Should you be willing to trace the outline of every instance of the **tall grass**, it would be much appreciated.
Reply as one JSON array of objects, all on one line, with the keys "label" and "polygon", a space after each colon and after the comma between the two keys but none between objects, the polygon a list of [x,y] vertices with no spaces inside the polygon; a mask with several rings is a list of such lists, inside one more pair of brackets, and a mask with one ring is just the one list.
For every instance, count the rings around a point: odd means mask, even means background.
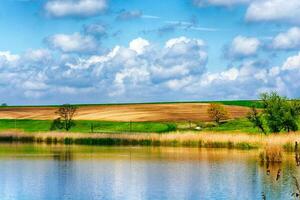
[{"label": "tall grass", "polygon": [[272,145],[270,146],[266,146],[263,151],[259,154],[260,160],[261,162],[270,163],[281,163],[283,159],[283,150],[281,146]]},{"label": "tall grass", "polygon": [[253,149],[254,148],[263,148],[267,146],[280,146],[285,150],[289,151],[289,148],[285,148],[286,145],[293,144],[300,139],[300,132],[287,134],[269,135],[266,136],[241,133],[226,133],[206,132],[198,133],[187,131],[183,132],[174,132],[166,134],[148,133],[136,133],[132,134],[128,133],[120,134],[89,134],[75,133],[57,132],[35,133],[28,134],[28,133],[13,132],[7,133],[0,133],[0,141],[5,142],[38,142],[51,143],[74,144],[97,145],[132,145],[155,146],[181,146],[194,147],[217,148]]}]

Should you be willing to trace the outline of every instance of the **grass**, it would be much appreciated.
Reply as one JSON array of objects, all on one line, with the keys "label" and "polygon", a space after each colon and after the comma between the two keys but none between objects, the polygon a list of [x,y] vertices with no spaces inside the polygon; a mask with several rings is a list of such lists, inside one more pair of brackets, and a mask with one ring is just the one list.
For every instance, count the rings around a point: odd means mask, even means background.
[{"label": "grass", "polygon": [[225,123],[220,124],[219,126],[215,126],[204,128],[204,130],[208,131],[225,132],[237,132],[254,133],[260,133],[258,129],[252,126],[254,125],[248,120],[244,118],[239,118],[241,119],[237,119],[231,120]]},{"label": "grass", "polygon": [[179,132],[178,131],[165,134],[151,133],[143,133],[105,134],[76,133],[58,132],[32,133],[10,132],[6,132],[0,133],[0,142],[21,142],[25,143],[32,142],[52,144],[69,144],[92,145],[126,145],[137,146],[135,145],[144,146],[177,146],[194,147],[217,148],[242,149],[255,149],[259,148],[263,149],[269,146],[277,146],[286,151],[290,149],[283,148],[288,144],[290,145],[295,143],[295,141],[299,141],[300,136],[300,132],[285,134],[259,135],[255,134],[237,133],[223,132],[225,133],[207,132],[196,133],[189,131]]},{"label": "grass", "polygon": [[260,160],[261,162],[270,163],[281,163],[283,159],[283,150],[281,146],[277,146],[271,145],[273,146],[266,146],[263,151],[259,153]]},{"label": "grass", "polygon": [[[176,126],[174,123],[152,122],[115,122],[95,121],[91,121],[79,120],[75,122],[76,126],[72,128],[73,133],[74,132],[87,133],[91,132],[91,127],[93,123],[94,128],[94,132],[112,132],[116,133],[120,132],[153,132],[160,133],[172,131],[176,130]],[[46,132],[50,129],[52,121],[48,120],[34,120],[24,119],[20,120],[4,119],[0,119],[0,131],[15,129],[26,132]]]},{"label": "grass", "polygon": [[[93,132],[107,132],[118,133],[135,132],[158,133],[164,133],[177,130],[194,130],[198,123],[199,124],[204,127],[201,131],[220,132],[233,132],[256,133],[260,133],[258,129],[253,127],[253,125],[246,119],[242,118],[228,121],[217,126],[211,123],[206,124],[193,122],[191,125],[189,122],[177,122],[179,123],[171,122],[119,122],[101,121],[83,120],[79,120],[75,121],[76,126],[71,129],[72,132],[90,133],[93,125]],[[26,132],[46,132],[50,130],[52,120],[40,120],[20,119],[16,120],[10,119],[0,119],[0,131],[15,129]]]},{"label": "grass", "polygon": [[240,119],[235,119],[224,122],[219,125],[216,124],[212,122],[205,122],[207,123],[201,122],[178,122],[176,123],[177,127],[177,130],[195,130],[197,126],[201,127],[202,131],[219,132],[233,132],[231,133],[237,132],[250,133],[257,134],[261,133],[257,128],[253,127],[253,125],[248,119],[244,118],[238,118]]}]

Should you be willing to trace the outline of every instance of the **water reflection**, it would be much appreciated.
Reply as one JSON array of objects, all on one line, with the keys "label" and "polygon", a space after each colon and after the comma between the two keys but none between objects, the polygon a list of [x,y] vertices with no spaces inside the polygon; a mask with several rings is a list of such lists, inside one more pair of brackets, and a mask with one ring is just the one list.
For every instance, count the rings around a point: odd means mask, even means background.
[{"label": "water reflection", "polygon": [[[300,177],[293,155],[287,155],[287,160],[280,164],[273,164],[268,166],[269,174],[267,174],[267,166],[258,161],[258,152],[254,151],[217,150],[178,148],[146,148],[114,147],[38,146],[16,146],[0,146],[0,152],[7,151],[0,154],[0,200],[51,200],[60,199],[65,200],[69,199],[76,200],[92,199],[103,200],[128,199],[132,200],[145,199],[168,199],[172,200],[181,199],[202,199],[206,200],[217,199],[261,199],[295,199],[297,191],[294,177]],[[25,153],[20,153],[25,149]]]}]

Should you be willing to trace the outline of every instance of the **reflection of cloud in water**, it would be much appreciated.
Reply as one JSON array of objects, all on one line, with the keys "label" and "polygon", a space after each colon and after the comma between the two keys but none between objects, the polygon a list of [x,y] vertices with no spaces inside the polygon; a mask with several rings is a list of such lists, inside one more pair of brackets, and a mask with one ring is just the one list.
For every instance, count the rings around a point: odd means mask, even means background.
[{"label": "reflection of cloud in water", "polygon": [[[209,199],[261,199],[264,192],[267,199],[289,199],[294,185],[292,174],[300,177],[293,158],[286,161],[279,166],[270,165],[270,175],[266,175],[266,166],[260,166],[258,160],[249,152],[227,151],[214,151],[194,149],[186,152],[181,149],[160,150],[148,148],[143,150],[139,149],[131,149],[131,153],[126,150],[113,150],[104,149],[97,153],[99,157],[92,156],[84,159],[77,159],[71,148],[67,150],[52,149],[53,159],[39,157],[33,158],[10,158],[0,159],[0,192],[1,200],[16,199],[28,200],[43,199],[70,199],[74,200],[91,199],[128,199],[132,200],[143,199]],[[279,167],[282,171],[280,179],[275,181]],[[179,158],[186,155],[190,158]]]}]

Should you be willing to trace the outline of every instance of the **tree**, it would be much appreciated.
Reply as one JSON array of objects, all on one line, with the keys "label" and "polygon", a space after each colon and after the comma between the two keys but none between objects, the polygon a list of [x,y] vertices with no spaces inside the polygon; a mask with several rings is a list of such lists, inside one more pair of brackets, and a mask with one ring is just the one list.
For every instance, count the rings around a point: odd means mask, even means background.
[{"label": "tree", "polygon": [[69,131],[75,124],[73,120],[74,115],[76,114],[77,108],[78,107],[68,104],[63,104],[65,105],[60,106],[58,110],[57,112],[56,110],[56,114],[60,116],[59,117],[53,121],[53,122],[51,126],[51,130],[60,129],[64,129],[67,131]]},{"label": "tree", "polygon": [[262,115],[258,112],[255,106],[253,106],[247,116],[248,120],[255,126],[253,127],[256,127],[261,130],[264,134],[266,134],[265,127],[264,129]]},{"label": "tree", "polygon": [[224,120],[228,119],[228,113],[224,106],[223,106],[220,104],[213,103],[209,105],[209,107],[207,111],[209,116],[211,120],[217,122],[215,123],[220,124],[221,119],[222,120]]},{"label": "tree", "polygon": [[283,97],[279,96],[276,92],[273,92],[269,93],[265,93],[261,94],[261,98],[263,107],[263,113],[270,131],[276,133],[280,132],[283,128],[286,131],[294,131],[298,130],[297,120],[298,120],[300,113],[300,106],[299,102],[294,100],[290,100],[285,97]]},{"label": "tree", "polygon": [[287,102],[285,106],[286,106],[285,111],[285,113],[283,117],[283,129],[288,132],[293,131],[297,131],[298,129],[297,120],[298,122],[300,111],[300,106],[299,101],[294,100],[290,100],[292,101]]},{"label": "tree", "polygon": [[279,96],[276,92],[271,92],[273,93],[262,93],[261,96],[262,104],[264,109],[263,112],[267,122],[270,131],[276,133],[281,131],[283,127],[283,116],[285,115],[286,99],[287,98]]}]

